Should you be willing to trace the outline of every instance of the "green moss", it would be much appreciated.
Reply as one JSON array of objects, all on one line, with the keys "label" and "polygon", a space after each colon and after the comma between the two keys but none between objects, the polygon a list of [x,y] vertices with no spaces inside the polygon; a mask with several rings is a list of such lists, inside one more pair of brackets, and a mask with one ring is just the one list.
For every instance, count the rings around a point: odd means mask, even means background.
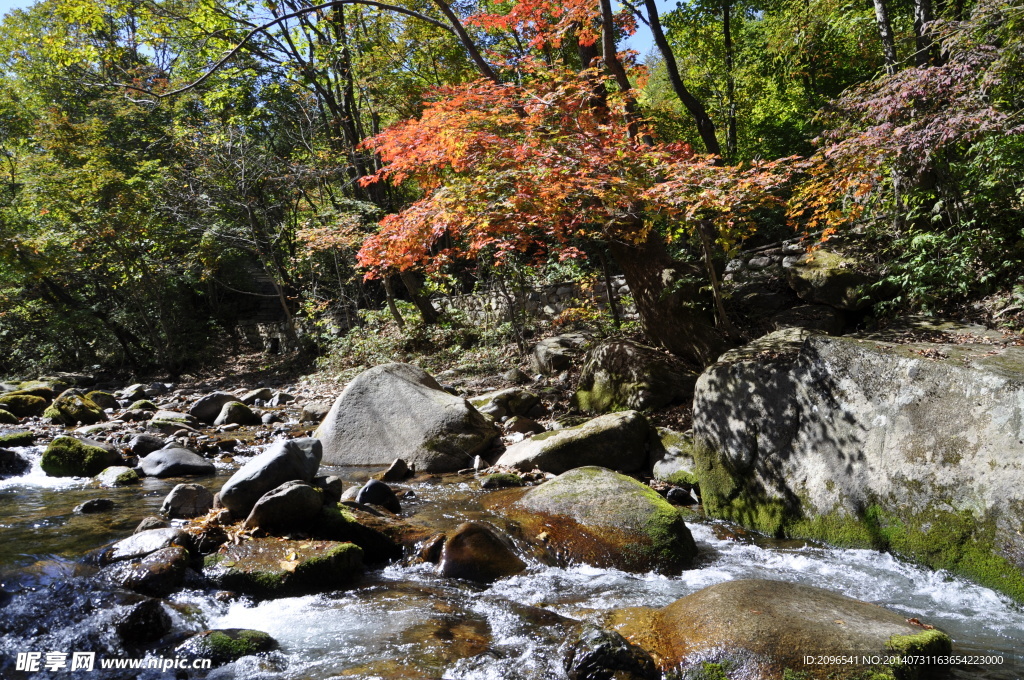
[{"label": "green moss", "polygon": [[122,460],[119,455],[106,449],[89,445],[82,441],[69,436],[62,436],[53,440],[44,452],[40,462],[43,471],[49,476],[61,477],[74,476],[92,477],[97,475],[109,466],[121,464]]},{"label": "green moss", "polygon": [[12,413],[4,409],[0,409],[0,425],[16,425],[20,422],[18,417]]},{"label": "green moss", "polygon": [[53,399],[56,394],[54,387],[47,383],[39,381],[27,381],[19,384],[18,389],[11,394],[28,394],[41,397],[49,401]]},{"label": "green moss", "polygon": [[128,408],[128,410],[140,410],[154,412],[158,410],[158,408],[152,401],[144,399],[133,402]]},{"label": "green moss", "polygon": [[219,659],[232,660],[272,649],[276,643],[270,635],[261,631],[251,630],[242,630],[229,633],[222,631],[213,631],[206,636],[205,643],[209,648],[212,657]]},{"label": "green moss", "polygon": [[102,408],[85,397],[72,391],[68,391],[60,395],[53,403],[51,408],[59,411],[63,416],[66,424],[72,424],[76,423],[91,424],[106,420],[106,416]]},{"label": "green moss", "polygon": [[34,442],[35,438],[35,434],[30,431],[24,430],[0,433],[0,447],[18,447],[31,446]]},{"label": "green moss", "polygon": [[4,406],[6,410],[19,417],[27,417],[40,415],[46,408],[48,404],[48,400],[42,397],[29,394],[8,393],[0,397],[0,405]]},{"label": "green moss", "polygon": [[42,415],[43,418],[53,424],[62,425],[67,425],[68,421],[64,414],[57,408],[51,405],[45,409]]},{"label": "green moss", "polygon": [[614,387],[605,381],[594,381],[589,389],[580,389],[574,395],[572,400],[574,405],[581,411],[592,413],[601,413],[622,411],[631,409],[630,402],[630,397],[638,393],[646,387],[646,385],[635,383],[621,383]]},{"label": "green moss", "polygon": [[520,476],[512,473],[497,473],[484,476],[481,480],[481,487],[487,489],[496,488],[517,487],[521,487],[525,484]]},{"label": "green moss", "polygon": [[98,390],[88,392],[85,396],[85,398],[103,409],[110,408],[116,409],[120,406],[115,396],[107,392]]},{"label": "green moss", "polygon": [[698,478],[695,473],[681,470],[667,476],[663,481],[678,486],[699,486]]}]

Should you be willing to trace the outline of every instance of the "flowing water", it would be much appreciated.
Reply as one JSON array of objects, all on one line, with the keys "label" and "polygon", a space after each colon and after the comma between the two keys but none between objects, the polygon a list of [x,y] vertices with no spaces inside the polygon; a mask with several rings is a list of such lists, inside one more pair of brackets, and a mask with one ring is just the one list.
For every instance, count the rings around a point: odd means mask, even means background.
[{"label": "flowing water", "polygon": [[[562,569],[533,563],[526,572],[486,587],[437,577],[431,565],[395,565],[370,573],[349,591],[257,602],[245,598],[224,603],[203,589],[187,589],[170,598],[166,605],[174,623],[171,641],[207,628],[253,628],[267,632],[279,642],[279,651],[201,673],[175,676],[175,671],[58,671],[29,674],[16,671],[13,660],[19,651],[95,651],[98,659],[144,655],[124,648],[111,627],[117,614],[139,598],[100,585],[79,562],[86,552],[128,535],[142,518],[156,513],[166,493],[180,480],[145,479],[139,487],[100,489],[91,480],[46,478],[36,465],[29,474],[0,482],[0,678],[155,678],[194,677],[250,679],[423,678],[530,680],[564,678],[560,649],[581,621],[598,622],[603,613],[624,606],[661,606],[712,584],[739,578],[777,579],[821,587],[884,606],[949,632],[957,654],[1002,654],[1002,665],[953,668],[951,677],[1014,680],[1024,676],[1024,610],[993,591],[940,572],[933,572],[874,551],[834,549],[809,543],[774,541],[753,536],[721,522],[696,522],[689,524],[702,554],[696,567],[675,578],[580,566]],[[405,514],[436,528],[451,527],[468,518],[488,518],[479,500],[481,493],[467,478],[447,477],[439,481],[408,485],[416,497],[403,501]],[[96,497],[113,498],[115,510],[94,515],[75,515],[74,506]],[[235,467],[224,466],[216,480],[198,480],[216,489]],[[367,471],[334,471],[351,480],[365,479]],[[22,449],[38,460],[39,449]]]}]

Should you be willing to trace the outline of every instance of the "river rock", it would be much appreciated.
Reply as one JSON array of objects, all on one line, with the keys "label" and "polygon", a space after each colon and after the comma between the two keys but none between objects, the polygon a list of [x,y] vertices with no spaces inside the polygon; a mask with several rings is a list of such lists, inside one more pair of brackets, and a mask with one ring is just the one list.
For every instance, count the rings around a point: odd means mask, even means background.
[{"label": "river rock", "polygon": [[290,394],[282,392],[277,392],[271,397],[267,403],[267,406],[274,408],[283,406],[295,400],[294,396]]},{"label": "river rock", "polygon": [[261,631],[246,629],[220,629],[203,631],[193,636],[174,649],[175,657],[190,659],[210,659],[213,666],[223,665],[237,660],[245,656],[249,656],[277,649],[278,643],[268,634]]},{"label": "river rock", "polygon": [[525,570],[526,565],[516,554],[511,545],[498,534],[494,528],[482,522],[465,522],[457,527],[454,532],[446,538],[442,547],[437,572],[446,577],[463,579],[481,583],[488,583],[517,574]]},{"label": "river rock", "polygon": [[600,416],[578,426],[542,433],[508,447],[495,465],[530,470],[536,468],[558,474],[577,467],[596,465],[624,471],[637,471],[647,467],[653,429],[645,418],[634,410]]},{"label": "river rock", "polygon": [[872,302],[869,288],[876,278],[866,273],[863,265],[856,260],[831,251],[820,249],[801,256],[799,260],[785,270],[788,282],[800,298],[809,302],[824,304],[840,309],[854,311],[863,309]]},{"label": "river rock", "polygon": [[388,465],[398,456],[421,471],[436,472],[462,469],[472,464],[474,456],[490,447],[499,432],[469,402],[444,391],[435,379],[417,367],[405,364],[392,363],[371,368],[355,378],[336,401],[315,434],[324,442],[324,462],[333,465]]},{"label": "river rock", "polygon": [[657,441],[651,452],[651,477],[657,480],[679,485],[691,487],[698,482],[694,471],[696,465],[693,454],[693,436],[692,431],[680,432],[665,428],[657,428]]},{"label": "river rock", "polygon": [[100,550],[98,554],[99,563],[105,565],[124,560],[130,560],[139,559],[159,550],[170,547],[180,547],[188,550],[192,545],[189,535],[183,530],[175,528],[145,530],[115,543],[110,547]]},{"label": "river rock", "polygon": [[30,470],[31,464],[29,460],[13,450],[0,448],[0,479],[5,479],[16,476],[21,476]]},{"label": "river rock", "polygon": [[196,419],[192,416],[188,414],[170,410],[162,409],[156,411],[152,416],[152,420],[167,423],[172,423],[187,426],[191,429],[198,424]]},{"label": "river rock", "polygon": [[599,344],[589,352],[573,400],[580,410],[595,413],[624,410],[656,409],[691,398],[698,373],[680,360],[656,349],[626,340],[614,340]]},{"label": "river rock", "polygon": [[261,423],[261,418],[245,404],[239,401],[233,401],[224,404],[219,414],[213,424],[217,426],[229,424],[246,425],[255,425]]},{"label": "river rock", "polygon": [[167,445],[167,440],[163,437],[147,433],[135,434],[128,442],[127,447],[132,454],[141,458]]},{"label": "river rock", "polygon": [[639,573],[655,570],[675,575],[692,564],[697,551],[695,543],[679,511],[653,490],[631,478],[600,467],[589,466],[572,470],[526,492],[517,502],[503,504],[499,498],[494,509],[520,524],[526,537],[543,537],[544,546],[559,563],[582,562],[600,567],[612,567]]},{"label": "river rock", "polygon": [[105,468],[122,464],[122,457],[106,444],[88,439],[79,439],[67,436],[59,436],[46,447],[39,464],[48,476],[59,477],[91,477],[101,473]]},{"label": "river rock", "polygon": [[356,503],[368,505],[377,505],[390,511],[396,514],[401,514],[401,505],[394,491],[386,484],[375,479],[371,479],[360,489],[355,499]]},{"label": "river rock", "polygon": [[296,541],[273,538],[247,540],[238,545],[224,544],[217,553],[207,556],[205,574],[221,588],[263,597],[282,597],[331,591],[349,587],[363,571],[362,550],[354,544],[319,540]]},{"label": "river rock", "polygon": [[160,410],[153,402],[147,399],[140,399],[132,402],[126,409],[127,412],[145,412],[147,419]]},{"label": "river rock", "polygon": [[771,325],[777,329],[792,328],[801,328],[812,331],[816,331],[829,335],[840,335],[846,326],[846,320],[842,311],[830,306],[818,304],[806,304],[796,306],[779,312],[772,316],[770,320]]},{"label": "river rock", "polygon": [[110,511],[117,506],[112,499],[104,498],[98,498],[96,499],[91,499],[80,504],[73,509],[74,514],[93,514]]},{"label": "river rock", "polygon": [[358,507],[325,504],[320,515],[313,524],[311,534],[317,538],[334,541],[354,543],[362,549],[364,563],[371,565],[387,564],[403,557],[403,546],[411,547],[423,539],[428,533],[426,529],[418,528],[399,518],[374,515]]},{"label": "river rock", "polygon": [[45,398],[29,394],[20,394],[15,392],[6,394],[0,396],[0,403],[7,411],[20,418],[42,415],[49,402]]},{"label": "river rock", "polygon": [[143,519],[135,529],[132,534],[138,534],[149,530],[171,528],[171,523],[162,518],[154,516],[150,516]]},{"label": "river rock", "polygon": [[484,394],[469,400],[472,405],[481,413],[497,420],[514,416],[523,416],[540,401],[536,394],[518,387],[512,387]]},{"label": "river rock", "polygon": [[341,477],[333,475],[327,476],[317,476],[312,481],[312,485],[316,488],[320,490],[323,495],[325,503],[335,504],[341,500],[344,490],[344,482]]},{"label": "river rock", "polygon": [[248,406],[252,406],[256,401],[267,402],[272,399],[274,393],[271,389],[263,387],[251,390],[237,400]]},{"label": "river rock", "polygon": [[503,424],[503,428],[506,433],[535,434],[540,434],[545,432],[545,428],[534,420],[523,416],[514,416]]},{"label": "river rock", "polygon": [[267,449],[240,468],[224,485],[219,493],[221,503],[237,518],[247,517],[258,500],[266,493],[289,481],[311,482],[316,475],[323,455],[323,450],[319,439],[307,439],[279,440],[271,444]]},{"label": "river rock", "polygon": [[189,562],[189,552],[183,548],[172,546],[157,550],[138,559],[130,559],[119,561],[104,570],[104,575],[110,580],[120,586],[139,593],[156,597],[166,597],[182,587],[185,583],[186,573]]},{"label": "river rock", "polygon": [[662,676],[650,654],[641,648],[629,642],[617,632],[588,627],[581,634],[577,640],[566,648],[564,654],[563,665],[569,680],[642,680],[661,680]]},{"label": "river rock", "polygon": [[400,458],[393,461],[387,470],[382,473],[375,474],[373,478],[382,482],[399,482],[409,477],[412,473],[406,462]]},{"label": "river rock", "polygon": [[1024,434],[1024,348],[982,345],[896,344],[875,340],[777,332],[746,348],[727,353],[701,376],[695,393],[693,426],[696,469],[706,512],[773,535],[816,538],[840,545],[887,549],[910,556],[929,565],[959,573],[1024,600]]},{"label": "river rock", "polygon": [[153,452],[141,459],[138,466],[147,476],[160,478],[182,476],[201,476],[214,474],[216,469],[213,463],[192,451],[183,447],[173,445]]},{"label": "river rock", "polygon": [[30,446],[34,444],[36,438],[36,434],[29,430],[15,429],[13,430],[6,430],[0,431],[0,446],[11,447],[21,447]]},{"label": "river rock", "polygon": [[213,507],[214,501],[212,493],[202,485],[191,483],[189,484],[177,484],[165,498],[161,507],[161,513],[172,519],[187,519],[201,516],[207,514]]},{"label": "river rock", "polygon": [[121,640],[126,644],[132,646],[143,646],[156,641],[171,630],[172,622],[170,617],[163,605],[158,599],[147,598],[128,607],[125,611],[118,613],[114,620],[114,628]]},{"label": "river rock", "polygon": [[247,529],[259,529],[270,532],[282,532],[306,527],[319,515],[323,505],[323,495],[311,485],[296,481],[289,481],[266,493],[257,501],[244,524]]},{"label": "river rock", "polygon": [[546,375],[554,375],[572,367],[573,360],[582,354],[584,347],[589,340],[586,336],[578,333],[570,333],[543,339],[534,346],[531,356],[531,367],[534,372]]},{"label": "river rock", "polygon": [[0,407],[0,425],[16,425],[20,423],[20,419],[12,413],[4,408]]},{"label": "river rock", "polygon": [[[664,671],[698,670],[710,663],[729,669],[729,677],[774,678],[815,671],[803,662],[804,655],[867,655],[893,653],[919,655],[950,654],[950,638],[937,630],[925,630],[908,622],[905,615],[819,588],[777,581],[739,580],[712,585],[660,609],[634,608],[615,611],[605,620],[632,642],[652,652]],[[846,678],[879,677],[919,677],[908,668],[896,676],[881,667],[833,664],[814,677]]]},{"label": "river rock", "polygon": [[319,401],[307,402],[303,407],[300,416],[300,422],[314,422],[318,423],[322,422],[331,409],[333,404],[331,402]]},{"label": "river rock", "polygon": [[221,412],[224,405],[237,400],[237,397],[229,393],[217,391],[204,396],[195,402],[188,412],[194,419],[204,422],[211,425]]},{"label": "river rock", "polygon": [[119,409],[120,405],[115,396],[107,392],[98,390],[94,390],[86,393],[85,398],[98,406],[102,409]]},{"label": "river rock", "polygon": [[129,401],[137,401],[146,397],[146,387],[141,384],[134,384],[122,389],[118,394],[119,398]]},{"label": "river rock", "polygon": [[122,465],[105,468],[96,478],[101,486],[111,488],[134,485],[139,483],[140,479],[136,471],[132,468]]}]

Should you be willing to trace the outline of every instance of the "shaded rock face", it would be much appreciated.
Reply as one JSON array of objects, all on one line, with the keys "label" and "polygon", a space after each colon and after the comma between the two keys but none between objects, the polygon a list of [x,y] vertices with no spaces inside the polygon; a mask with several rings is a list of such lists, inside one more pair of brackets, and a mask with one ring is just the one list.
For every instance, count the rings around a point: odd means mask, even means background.
[{"label": "shaded rock face", "polygon": [[474,456],[487,449],[499,433],[469,402],[444,391],[435,379],[417,367],[394,363],[375,367],[364,372],[353,380],[334,404],[315,434],[324,442],[324,463],[335,465],[388,465],[398,456],[420,471],[438,472],[458,470],[472,465]]},{"label": "shaded rock face", "polygon": [[245,522],[244,527],[252,529],[262,529],[268,531],[284,531],[306,527],[319,515],[323,505],[323,495],[311,485],[295,481],[285,483],[262,496],[256,503]]},{"label": "shaded rock face", "polygon": [[824,304],[838,309],[854,311],[863,309],[870,304],[869,285],[874,282],[874,278],[861,271],[862,267],[857,261],[827,250],[817,250],[803,256],[786,271],[788,282],[800,298],[809,302]]},{"label": "shaded rock face", "polygon": [[121,456],[106,445],[92,440],[61,436],[53,440],[44,452],[40,462],[43,471],[49,476],[62,477],[77,476],[90,477],[98,474],[108,467],[119,465],[122,461]]},{"label": "shaded rock face", "polygon": [[29,460],[12,450],[0,448],[0,479],[5,479],[9,477],[24,475],[30,468],[31,464]]},{"label": "shaded rock face", "polygon": [[571,333],[544,339],[534,347],[531,357],[531,367],[534,372],[546,375],[553,375],[571,368],[574,359],[582,354],[583,348],[589,340],[583,334]]},{"label": "shaded rock face", "polygon": [[697,482],[694,472],[695,462],[693,455],[693,448],[692,431],[679,432],[666,428],[657,428],[657,446],[653,447],[651,453],[651,476],[655,479],[681,485],[692,486]]},{"label": "shaded rock face", "polygon": [[141,433],[133,436],[129,441],[127,447],[132,454],[141,457],[145,456],[164,447],[167,443],[164,438],[151,434],[145,433]]},{"label": "shaded rock face", "polygon": [[488,393],[470,399],[470,403],[481,413],[497,420],[507,417],[518,416],[523,416],[540,401],[537,395],[521,388],[514,387]]},{"label": "shaded rock face", "polygon": [[[807,672],[809,677],[851,678],[864,676],[866,670],[887,670],[875,667],[831,665],[819,670],[804,664],[803,655],[882,655],[899,650],[911,654],[949,654],[951,647],[950,638],[936,630],[926,630],[908,623],[904,615],[819,588],[777,581],[741,580],[712,585],[660,609],[634,608],[615,611],[607,621],[629,640],[653,653],[664,670],[686,668],[710,662],[726,665],[736,677],[781,678],[786,670]],[[870,677],[895,677],[890,674]]]},{"label": "shaded rock face", "polygon": [[630,472],[645,468],[648,464],[648,451],[653,430],[645,418],[635,411],[627,411],[598,417],[578,426],[536,435],[531,438],[509,446],[495,464],[527,470],[536,468],[557,474],[582,466],[595,465]]},{"label": "shaded rock face", "polygon": [[279,597],[324,592],[349,587],[362,572],[362,550],[354,544],[320,540],[306,541],[286,541],[273,539],[252,539],[239,545],[226,544],[216,553],[207,557],[205,574],[221,588],[264,597]]},{"label": "shaded rock face", "polygon": [[574,397],[575,404],[583,411],[598,413],[628,409],[636,410],[662,407],[691,398],[698,374],[678,359],[656,349],[625,340],[601,343],[589,352]]},{"label": "shaded rock face", "polygon": [[125,611],[118,614],[114,621],[114,628],[121,640],[129,645],[136,646],[146,645],[157,640],[170,631],[172,624],[171,618],[159,600],[147,598],[131,606]]},{"label": "shaded rock face", "polygon": [[318,439],[279,440],[271,444],[265,451],[248,462],[225,483],[220,492],[221,503],[237,518],[247,517],[255,504],[264,494],[289,481],[312,482],[320,465],[323,449]]},{"label": "shaded rock face", "polygon": [[565,649],[563,665],[569,680],[642,680],[660,680],[662,676],[650,654],[641,648],[629,642],[616,632],[592,628],[588,628],[580,635],[579,639]]},{"label": "shaded rock face", "polygon": [[489,583],[525,571],[526,565],[516,554],[509,543],[504,539],[490,526],[481,522],[465,522],[457,527],[452,535],[447,537],[441,550],[438,571],[441,575],[452,578],[459,578],[482,583]]},{"label": "shaded rock face", "polygon": [[137,560],[120,561],[105,570],[106,577],[120,586],[139,593],[156,597],[166,597],[184,586],[189,559],[189,552],[179,547],[168,547],[153,552]]},{"label": "shaded rock face", "polygon": [[531,539],[541,536],[545,547],[558,562],[568,564],[581,562],[601,567],[612,567],[639,573],[655,570],[665,573],[678,573],[692,564],[697,552],[696,545],[679,511],[653,490],[631,478],[603,468],[591,466],[572,470],[528,491],[516,502],[496,505],[494,509],[520,524],[525,536]]},{"label": "shaded rock face", "polygon": [[212,509],[214,501],[212,493],[202,485],[196,484],[180,484],[175,486],[165,499],[161,507],[161,513],[172,519],[185,519],[197,517],[204,515]]},{"label": "shaded rock face", "polygon": [[811,336],[804,341],[774,333],[761,341],[758,351],[743,350],[728,353],[700,377],[694,401],[694,456],[706,511],[770,534],[817,538],[841,545],[888,549],[911,556],[931,566],[958,572],[1024,601],[1024,477],[1024,420],[1019,416],[1024,399],[1024,348],[957,345],[896,345],[873,340]]},{"label": "shaded rock face", "polygon": [[371,479],[361,488],[356,496],[355,501],[360,504],[377,505],[397,514],[401,514],[401,506],[399,500],[391,487],[380,481]]},{"label": "shaded rock face", "polygon": [[376,516],[359,508],[342,505],[325,505],[316,521],[312,525],[312,534],[318,538],[329,540],[354,543],[362,549],[364,562],[371,565],[388,563],[400,559],[403,554],[403,546],[412,546],[426,537],[427,530],[415,527],[400,519]]},{"label": "shaded rock face", "polygon": [[140,460],[139,467],[147,476],[161,478],[179,476],[201,476],[214,474],[216,469],[213,463],[192,451],[182,447],[172,447],[158,450],[149,454]]}]

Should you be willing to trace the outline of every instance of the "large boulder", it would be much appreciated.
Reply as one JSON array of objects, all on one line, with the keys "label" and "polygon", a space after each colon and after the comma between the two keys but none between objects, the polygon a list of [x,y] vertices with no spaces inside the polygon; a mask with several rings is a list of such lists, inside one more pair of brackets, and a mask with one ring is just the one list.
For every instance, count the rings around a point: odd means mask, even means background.
[{"label": "large boulder", "polygon": [[98,390],[89,391],[85,396],[85,398],[103,409],[117,409],[121,407],[115,396],[107,392]]},{"label": "large boulder", "polygon": [[480,583],[488,583],[517,574],[525,570],[526,565],[516,554],[509,542],[488,524],[481,522],[465,522],[457,527],[453,533],[444,540],[437,571],[445,577],[466,579]]},{"label": "large boulder", "polygon": [[532,371],[546,375],[553,375],[571,368],[575,359],[583,354],[583,349],[589,340],[587,336],[577,333],[570,333],[544,339],[537,343],[533,349],[530,359]]},{"label": "large boulder", "polygon": [[47,447],[42,456],[40,464],[46,475],[56,477],[90,477],[100,474],[105,468],[122,464],[122,457],[109,446],[90,439],[82,439],[66,436],[60,436],[53,440]]},{"label": "large boulder", "polygon": [[494,509],[518,523],[527,537],[543,536],[543,546],[556,561],[562,563],[581,562],[601,567],[612,567],[639,573],[655,570],[665,573],[678,573],[692,564],[697,548],[680,512],[653,490],[631,478],[600,467],[593,466],[574,469],[530,490],[515,502],[505,503],[500,498],[494,502]]},{"label": "large boulder", "polygon": [[14,392],[0,396],[0,406],[14,415],[20,418],[41,415],[47,407],[49,401],[42,397],[29,394],[25,394]]},{"label": "large boulder", "polygon": [[204,573],[221,588],[263,597],[280,597],[323,592],[349,587],[363,571],[362,551],[356,544],[317,540],[299,541],[268,538],[248,540],[238,545],[229,543],[222,546],[218,552],[206,557]]},{"label": "large boulder", "polygon": [[433,377],[417,367],[405,364],[392,363],[371,368],[355,378],[336,401],[315,434],[323,441],[325,463],[333,465],[388,465],[396,458],[401,458],[420,471],[453,471],[471,466],[475,456],[489,448],[499,431],[465,399],[446,393]]},{"label": "large boulder", "polygon": [[216,470],[214,464],[191,450],[178,446],[171,446],[155,451],[140,459],[139,467],[146,476],[160,478],[182,476],[201,476],[214,474]]},{"label": "large boulder", "polygon": [[790,285],[800,298],[809,302],[822,304],[844,310],[856,311],[864,308],[871,303],[870,286],[877,279],[866,272],[864,266],[856,260],[828,250],[815,250],[800,257],[798,261],[786,269],[787,278]]},{"label": "large boulder", "polygon": [[584,411],[598,413],[630,409],[635,410],[659,408],[691,398],[698,373],[678,359],[658,350],[627,340],[613,340],[596,345],[588,354],[574,398],[576,406]]},{"label": "large boulder", "polygon": [[1024,424],[1024,348],[982,344],[894,344],[883,341],[774,333],[751,347],[727,353],[701,376],[695,393],[693,422],[695,467],[706,511],[773,535],[817,538],[839,545],[888,549],[969,577],[1024,601]]},{"label": "large boulder", "polygon": [[211,425],[221,412],[224,405],[237,400],[236,396],[226,392],[220,392],[218,391],[204,396],[195,402],[188,412],[194,419],[204,422]]},{"label": "large boulder", "polygon": [[309,484],[297,481],[289,481],[263,495],[254,506],[244,524],[245,528],[279,532],[295,529],[308,529],[310,524],[318,517],[324,504],[324,499],[322,493]]},{"label": "large boulder", "polygon": [[[682,672],[682,677],[712,677],[688,674],[714,666],[722,673],[713,677],[732,677],[755,678],[848,678],[907,679],[919,677],[913,662],[897,667],[856,663],[863,657],[891,658],[950,654],[951,638],[937,630],[927,630],[909,623],[905,615],[819,588],[777,581],[739,579],[707,587],[658,610],[642,607],[614,611],[607,621],[630,641],[651,652],[665,671]],[[805,663],[805,657],[855,657],[857,662],[841,662],[819,665]]]},{"label": "large boulder", "polygon": [[648,465],[649,450],[654,431],[646,419],[634,410],[600,416],[578,426],[542,433],[508,447],[495,464],[527,470],[539,469],[557,474],[582,466],[595,465],[628,472],[641,470]]},{"label": "large boulder", "polygon": [[247,517],[259,499],[268,492],[289,481],[312,482],[321,462],[323,450],[319,439],[305,439],[279,440],[273,443],[262,453],[252,459],[236,472],[220,489],[220,502],[237,518]]}]

